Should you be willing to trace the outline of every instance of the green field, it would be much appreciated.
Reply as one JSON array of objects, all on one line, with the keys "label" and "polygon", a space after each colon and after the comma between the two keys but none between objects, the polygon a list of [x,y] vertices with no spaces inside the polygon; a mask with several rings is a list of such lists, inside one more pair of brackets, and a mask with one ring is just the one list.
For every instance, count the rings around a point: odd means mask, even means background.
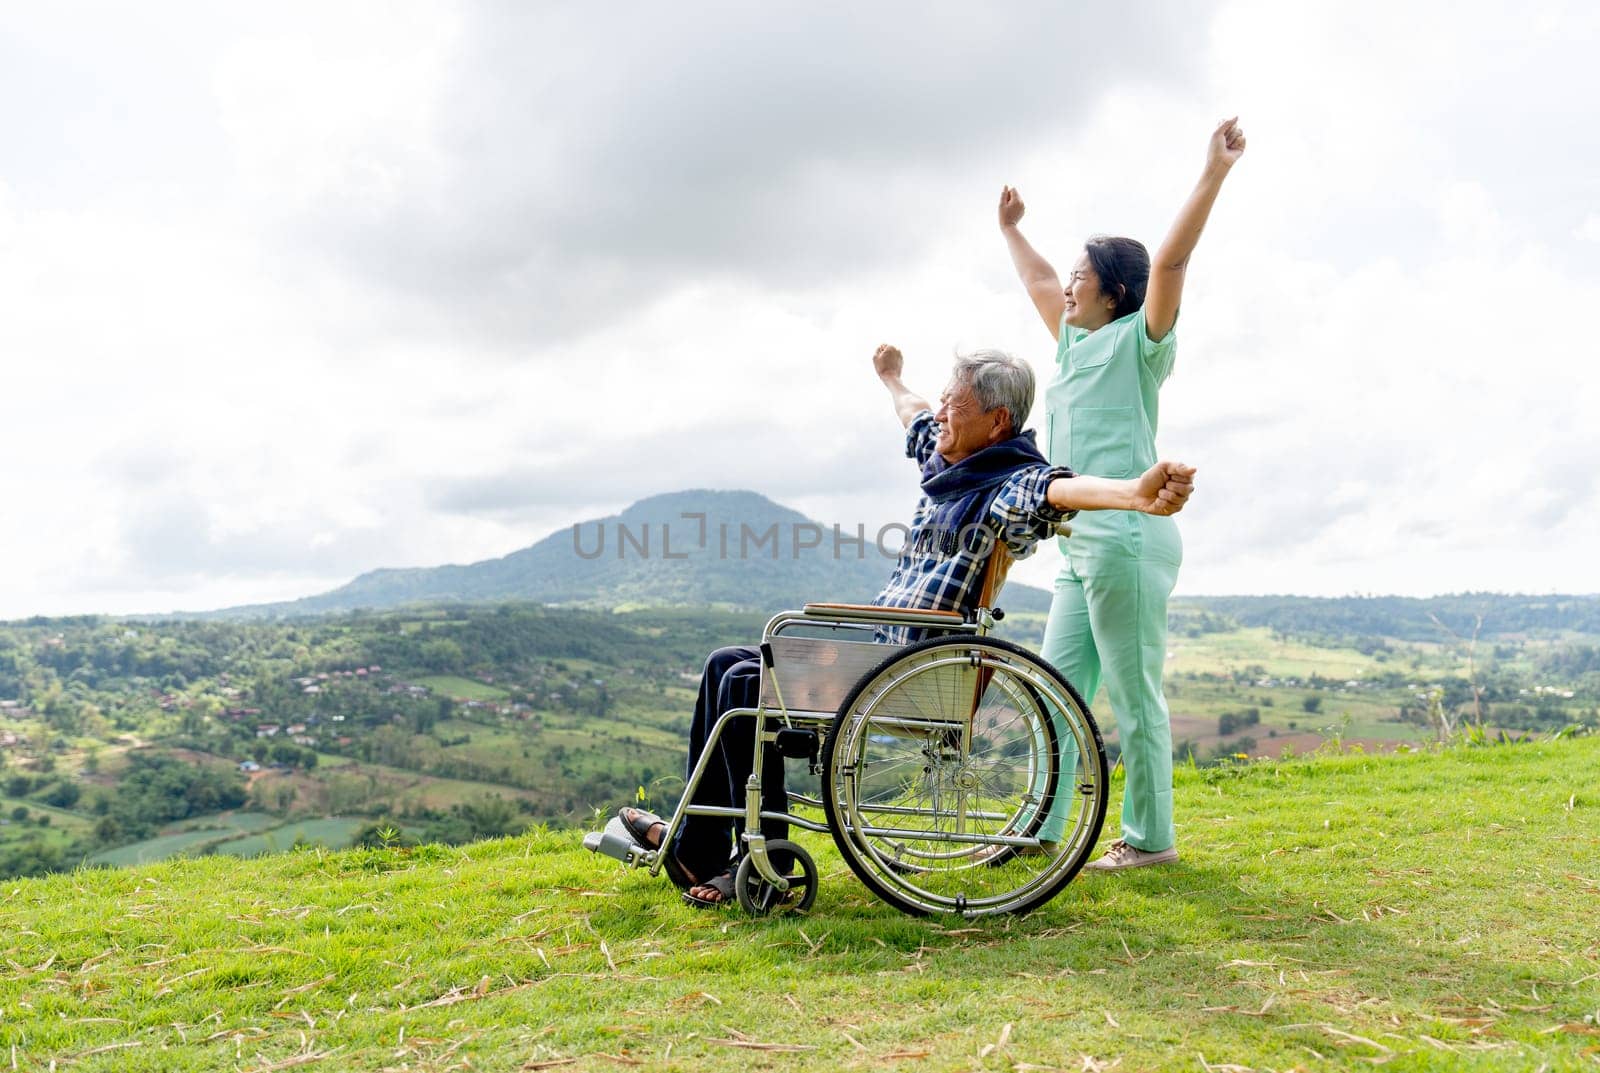
[{"label": "green field", "polygon": [[[5,822],[0,825],[0,846],[37,840],[49,845],[64,845],[93,827],[89,819],[74,812],[42,804],[37,801],[0,796],[0,816]],[[27,809],[30,815],[30,821],[20,822],[12,819],[12,812],[19,807]],[[40,825],[38,820],[41,816],[49,818],[48,824]]]},{"label": "green field", "polygon": [[120,867],[147,864],[177,856],[199,856],[210,852],[245,857],[289,849],[298,841],[336,849],[349,847],[356,833],[371,821],[363,818],[343,818],[289,821],[259,813],[223,814],[185,823],[185,829],[93,855],[87,863]]},{"label": "green field", "polygon": [[1275,637],[1271,631],[1263,628],[1248,628],[1193,637],[1169,637],[1167,671],[1171,674],[1189,671],[1226,674],[1256,666],[1265,668],[1269,676],[1277,678],[1308,678],[1315,675],[1338,680],[1358,678],[1385,669],[1383,664],[1352,649],[1315,646],[1297,640]]},{"label": "green field", "polygon": [[331,818],[286,823],[253,836],[219,843],[216,848],[217,853],[240,857],[250,857],[287,850],[299,842],[340,850],[351,845],[356,833],[372,821],[360,818]]},{"label": "green field", "polygon": [[[258,832],[279,825],[283,822],[282,818],[267,813],[244,811],[236,811],[217,815],[226,817],[228,827],[247,832]],[[188,825],[208,824],[207,818],[188,821]]]},{"label": "green field", "polygon": [[483,797],[495,795],[530,800],[536,796],[533,792],[486,782],[437,777],[372,763],[351,763],[340,775],[370,781],[374,786],[374,794],[368,801],[374,808],[365,809],[371,813],[379,803],[390,812],[408,812],[425,808],[444,809]]},{"label": "green field", "polygon": [[640,1068],[717,1073],[827,1069],[911,1071],[1180,1070],[1207,1073],[1277,1070],[1548,1071],[1597,1068],[1600,958],[1593,922],[1600,893],[1600,737],[1516,746],[1436,749],[1402,756],[1347,755],[1178,772],[1176,799],[1182,860],[1170,866],[1111,876],[1083,876],[1031,916],[976,920],[907,918],[869,895],[822,836],[803,835],[823,874],[818,900],[808,916],[765,919],[683,907],[668,883],[576,849],[576,834],[548,832],[456,849],[289,853],[247,862],[206,859],[12,882],[3,898],[0,1051],[16,1070],[511,1070]]},{"label": "green field", "polygon": [[510,695],[506,690],[497,686],[458,676],[434,675],[409,679],[415,684],[425,686],[438,695],[466,700],[493,701],[503,700]]},{"label": "green field", "polygon": [[89,858],[89,863],[117,867],[150,863],[216,844],[236,835],[220,829],[204,829],[187,831],[156,837],[96,854]]}]

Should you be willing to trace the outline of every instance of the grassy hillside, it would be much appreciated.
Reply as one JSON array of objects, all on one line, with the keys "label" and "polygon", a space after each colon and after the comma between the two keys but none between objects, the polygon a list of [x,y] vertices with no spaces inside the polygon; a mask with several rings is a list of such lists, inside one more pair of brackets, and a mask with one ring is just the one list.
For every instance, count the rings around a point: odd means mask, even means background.
[{"label": "grassy hillside", "polygon": [[299,852],[253,861],[207,859],[10,882],[0,896],[0,1058],[19,1070],[328,1069],[915,1069],[919,1070],[1158,1069],[1585,1069],[1600,1065],[1600,737],[1543,744],[1335,756],[1179,772],[1180,863],[1170,868],[1080,879],[1033,916],[977,923],[905,918],[869,897],[822,839],[811,836],[825,880],[810,916],[769,921],[681,907],[667,884],[581,852],[572,833],[546,833],[453,849]]}]

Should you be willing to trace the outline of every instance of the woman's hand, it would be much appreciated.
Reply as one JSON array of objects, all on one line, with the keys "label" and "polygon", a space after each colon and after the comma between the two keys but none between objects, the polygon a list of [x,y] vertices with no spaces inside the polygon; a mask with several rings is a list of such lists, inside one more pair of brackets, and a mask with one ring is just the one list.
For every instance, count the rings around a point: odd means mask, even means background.
[{"label": "woman's hand", "polygon": [[1196,469],[1181,463],[1162,461],[1153,466],[1133,482],[1132,509],[1145,513],[1162,516],[1172,515],[1182,510],[1193,490],[1193,479]]},{"label": "woman's hand", "polygon": [[1153,258],[1144,308],[1147,337],[1154,342],[1164,339],[1176,322],[1189,261],[1201,236],[1215,200],[1232,167],[1244,153],[1247,139],[1234,116],[1219,123],[1210,138],[1205,165],[1196,188],[1181,208],[1177,217]]},{"label": "woman's hand", "polygon": [[1002,188],[998,209],[998,215],[999,225],[1003,228],[1016,226],[1023,217],[1025,210],[1025,205],[1019,193],[1013,188],[1006,186]]},{"label": "woman's hand", "polygon": [[1207,161],[1208,166],[1212,165],[1225,169],[1231,168],[1245,152],[1246,140],[1243,130],[1238,125],[1237,116],[1221,122],[1213,133],[1208,146]]}]

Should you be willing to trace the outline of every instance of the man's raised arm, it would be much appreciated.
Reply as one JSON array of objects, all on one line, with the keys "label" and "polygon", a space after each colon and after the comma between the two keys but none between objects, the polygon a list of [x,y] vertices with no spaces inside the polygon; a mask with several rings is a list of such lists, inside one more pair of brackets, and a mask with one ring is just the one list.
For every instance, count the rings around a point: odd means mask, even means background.
[{"label": "man's raised arm", "polygon": [[1111,509],[1130,510],[1156,515],[1172,515],[1182,510],[1193,489],[1195,467],[1173,462],[1158,462],[1139,477],[1125,480],[1080,475],[1051,481],[1047,493],[1047,500],[1051,506],[1061,510],[1094,510]]},{"label": "man's raised arm", "polygon": [[910,391],[902,382],[903,357],[900,351],[892,345],[879,345],[873,356],[873,366],[879,377],[891,394],[897,415],[905,428],[909,426],[919,412],[934,409],[928,401]]}]

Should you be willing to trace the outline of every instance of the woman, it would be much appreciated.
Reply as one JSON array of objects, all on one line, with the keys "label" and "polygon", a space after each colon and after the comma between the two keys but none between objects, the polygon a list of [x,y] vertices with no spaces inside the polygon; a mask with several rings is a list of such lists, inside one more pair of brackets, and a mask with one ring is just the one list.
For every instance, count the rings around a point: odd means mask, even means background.
[{"label": "woman", "polygon": [[[1234,118],[1220,123],[1211,136],[1203,173],[1152,261],[1143,245],[1130,238],[1095,236],[1089,240],[1065,283],[1017,229],[1025,208],[1015,189],[1003,188],[998,219],[1019,277],[1057,343],[1057,371],[1046,391],[1048,458],[1083,474],[1127,478],[1154,463],[1160,387],[1173,369],[1176,324],[1187,265],[1226,176],[1245,150],[1245,136]],[[1177,860],[1172,808],[1171,731],[1161,680],[1166,647],[1166,610],[1181,560],[1181,542],[1173,519],[1120,512],[1080,515],[1063,547],[1066,563],[1058,579],[1041,652],[1089,699],[1104,680],[1117,721],[1126,780],[1120,839],[1087,868],[1112,871]],[[1060,840],[1065,817],[1051,814],[1039,833],[1043,841]]]}]

